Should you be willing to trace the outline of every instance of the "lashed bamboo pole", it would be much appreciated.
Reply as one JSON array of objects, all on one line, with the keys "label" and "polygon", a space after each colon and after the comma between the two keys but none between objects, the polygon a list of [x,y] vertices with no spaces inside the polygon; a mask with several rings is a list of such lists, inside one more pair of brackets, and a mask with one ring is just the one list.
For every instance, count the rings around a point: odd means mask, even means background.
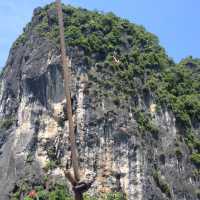
[{"label": "lashed bamboo pole", "polygon": [[72,112],[72,105],[71,100],[70,87],[71,73],[69,63],[69,59],[66,54],[65,44],[64,33],[63,13],[62,11],[61,0],[56,0],[56,4],[58,16],[59,25],[60,35],[61,55],[63,69],[64,79],[64,86],[66,99],[67,109],[67,113],[69,124],[69,135],[71,147],[72,159],[72,164],[73,168],[74,176],[75,181],[77,182],[80,180],[79,167],[78,155],[77,150],[75,138],[74,128]]}]

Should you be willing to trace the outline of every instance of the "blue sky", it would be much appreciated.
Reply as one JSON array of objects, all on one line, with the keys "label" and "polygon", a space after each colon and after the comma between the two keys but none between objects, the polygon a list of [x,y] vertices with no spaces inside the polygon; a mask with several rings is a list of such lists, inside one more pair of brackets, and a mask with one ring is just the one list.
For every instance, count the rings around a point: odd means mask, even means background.
[{"label": "blue sky", "polygon": [[[155,34],[159,37],[161,45],[165,48],[169,56],[173,58],[177,63],[180,59],[192,54],[195,57],[200,57],[200,11],[199,13],[200,4],[200,0],[125,0],[63,0],[63,3],[87,8],[91,10],[96,9],[102,11],[112,11],[119,16],[129,19],[132,22],[145,26],[147,30]],[[22,31],[23,27],[30,21],[32,14],[33,8],[52,2],[51,0],[1,0],[0,3],[0,67],[4,66],[11,46],[12,44]]]}]

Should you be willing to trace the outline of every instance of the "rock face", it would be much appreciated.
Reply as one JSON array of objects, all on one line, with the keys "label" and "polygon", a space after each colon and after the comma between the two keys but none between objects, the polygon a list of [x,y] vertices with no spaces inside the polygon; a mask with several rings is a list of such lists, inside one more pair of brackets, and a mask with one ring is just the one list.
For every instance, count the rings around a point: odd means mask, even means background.
[{"label": "rock face", "polygon": [[[161,200],[165,199],[190,200],[196,200],[198,195],[196,191],[199,186],[199,174],[193,175],[194,168],[189,159],[189,150],[183,142],[180,147],[182,152],[179,158],[175,151],[180,130],[176,127],[176,119],[173,113],[163,106],[157,113],[155,98],[149,94],[147,98],[140,98],[140,94],[136,95],[138,99],[138,106],[152,117],[152,121],[159,130],[159,135],[149,133],[147,129],[142,134],[134,114],[131,108],[134,104],[134,100],[128,102],[124,101],[120,106],[108,96],[98,97],[94,81],[90,79],[90,74],[95,67],[84,63],[80,56],[83,52],[78,48],[74,47],[67,50],[71,60],[72,72],[71,88],[72,92],[73,112],[78,150],[79,150],[81,171],[82,176],[95,176],[95,180],[89,193],[93,194],[106,193],[114,191],[123,191],[129,200]],[[1,128],[0,137],[0,200],[10,200],[10,194],[18,183],[24,179],[34,183],[40,180],[47,173],[54,177],[64,177],[63,169],[66,165],[71,168],[67,120],[63,84],[63,75],[60,63],[60,54],[58,48],[48,39],[40,36],[29,27],[26,42],[18,44],[11,49],[9,57],[1,79],[0,104],[0,115],[2,119],[12,119],[11,126]],[[31,25],[39,23],[36,9]],[[55,167],[45,170],[50,162],[56,163]],[[49,16],[54,15],[49,11]]]}]

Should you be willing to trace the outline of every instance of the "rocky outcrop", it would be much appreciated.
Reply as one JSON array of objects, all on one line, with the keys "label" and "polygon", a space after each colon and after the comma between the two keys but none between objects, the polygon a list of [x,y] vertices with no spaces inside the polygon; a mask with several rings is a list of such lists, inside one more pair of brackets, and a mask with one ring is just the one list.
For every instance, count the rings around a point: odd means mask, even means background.
[{"label": "rocky outcrop", "polygon": [[[158,133],[152,134],[147,130],[142,133],[132,110],[134,103],[124,101],[120,107],[109,97],[103,96],[99,99],[94,83],[90,80],[89,75],[93,67],[85,64],[80,60],[81,50],[76,48],[69,48],[67,52],[70,56],[72,69],[72,79],[71,83],[73,110],[77,144],[80,157],[81,176],[95,176],[95,181],[89,191],[92,195],[102,193],[108,193],[112,191],[122,191],[129,200],[156,200],[160,199],[197,200],[195,191],[199,186],[199,180],[192,175],[193,168],[188,159],[188,148],[182,143],[180,147],[182,152],[181,156],[176,155],[177,138],[181,136],[176,126],[175,118],[172,112],[166,108],[162,108],[158,113],[156,109],[156,104],[153,97],[149,96],[148,104],[143,97],[139,106],[153,118],[153,125],[158,128]],[[63,168],[71,166],[67,119],[63,86],[63,74],[61,69],[59,49],[47,39],[42,38],[30,30],[28,30],[28,39],[25,43],[12,48],[1,80],[0,105],[0,115],[2,119],[12,119],[12,125],[7,129],[2,128],[0,135],[0,199],[5,200],[10,199],[9,195],[20,181],[27,179],[34,184],[47,174],[54,176],[64,178]],[[53,167],[49,167],[50,162],[56,163]],[[33,22],[38,23],[35,17]]]}]

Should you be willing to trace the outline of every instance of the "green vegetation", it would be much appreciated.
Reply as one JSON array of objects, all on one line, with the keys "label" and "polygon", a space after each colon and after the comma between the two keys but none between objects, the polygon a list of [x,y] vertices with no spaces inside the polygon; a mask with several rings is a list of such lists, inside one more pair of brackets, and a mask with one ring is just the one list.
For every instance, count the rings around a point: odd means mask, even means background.
[{"label": "green vegetation", "polygon": [[195,136],[195,134],[190,131],[188,131],[186,136],[185,141],[187,145],[191,151],[196,150],[194,151],[200,152],[200,139],[197,138],[197,136]]},{"label": "green vegetation", "polygon": [[169,186],[166,181],[165,181],[163,177],[162,178],[160,172],[156,171],[153,173],[153,177],[157,185],[163,193],[165,193],[170,199],[171,195],[171,194]]},{"label": "green vegetation", "polygon": [[[159,82],[157,88],[153,88],[157,96],[157,103],[163,105],[167,105],[169,109],[173,111],[176,117],[177,123],[180,127],[186,130],[191,128],[192,125],[200,120],[200,93],[199,89],[200,83],[199,84],[200,78],[200,73],[197,72],[200,68],[200,61],[194,60],[191,58],[187,58],[177,65],[173,67],[168,68],[164,70],[159,78],[152,77],[149,82],[155,82],[152,85]],[[193,68],[189,67],[187,63],[190,63],[190,65],[193,65]]]},{"label": "green vegetation", "polygon": [[[53,185],[55,186],[50,186],[52,187],[48,190],[47,191],[43,185],[37,186],[36,186],[32,191],[30,187],[23,191],[20,189],[12,195],[12,200],[18,200],[20,196],[20,194],[22,191],[24,195],[25,194],[24,200],[44,200],[72,200],[72,197],[68,190],[66,185],[58,184]],[[35,198],[31,197],[30,198],[30,194],[31,190],[32,192],[33,190],[36,195],[36,197]]]},{"label": "green vegetation", "polygon": [[200,168],[200,153],[193,153],[190,158],[193,164],[198,168]]},{"label": "green vegetation", "polygon": [[136,120],[138,123],[140,132],[142,133],[146,132],[150,132],[155,139],[158,139],[159,134],[159,130],[158,128],[152,121],[150,114],[145,113],[140,111],[141,110],[135,110],[134,112],[134,116]]},{"label": "green vegetation", "polygon": [[119,192],[114,192],[116,193],[111,193],[106,195],[105,198],[105,200],[125,200],[126,199],[124,195],[123,194]]},{"label": "green vegetation", "polygon": [[200,139],[196,136],[195,135],[195,134],[190,131],[187,135],[185,139],[185,141],[187,145],[190,150],[191,154],[190,159],[193,164],[199,169],[200,169]]},{"label": "green vegetation", "polygon": [[27,33],[25,32],[23,32],[18,38],[15,42],[13,46],[14,48],[18,46],[18,45],[22,45],[25,44],[25,43],[28,39]]},{"label": "green vegetation", "polygon": [[175,151],[176,156],[178,160],[181,160],[182,156],[183,156],[180,148],[176,148]]},{"label": "green vegetation", "polygon": [[195,177],[199,177],[200,175],[200,169],[196,169],[192,171],[193,176]]},{"label": "green vegetation", "polygon": [[190,149],[194,149],[198,151],[200,151],[200,139],[196,137],[194,133],[190,132],[186,135],[188,136],[185,138],[186,145],[187,144]]},{"label": "green vegetation", "polygon": [[[45,185],[45,184],[38,185],[33,187],[29,186],[26,182],[26,184],[23,184],[21,188],[20,186],[17,191],[13,194],[11,200],[17,200],[20,198],[20,194],[23,194],[24,198],[24,200],[73,200],[72,195],[69,191],[67,185],[59,183],[58,185],[58,183],[51,185],[48,186],[51,187],[47,189]],[[105,194],[100,197],[91,197],[89,194],[85,193],[84,196],[84,200],[99,200],[97,199],[104,200],[125,200],[125,199],[124,195],[118,192],[114,192],[114,193]],[[30,193],[33,192],[35,195],[35,199],[34,197],[30,197]]]},{"label": "green vegetation", "polygon": [[25,197],[24,200],[31,200],[33,199],[29,197]]},{"label": "green vegetation", "polygon": [[55,161],[51,160],[47,162],[45,167],[44,168],[44,169],[47,173],[49,170],[52,170],[56,168],[57,166]]},{"label": "green vegetation", "polygon": [[2,119],[0,122],[0,129],[5,129],[6,130],[10,128],[13,124],[14,123],[14,119],[12,118],[4,118],[6,119]]},{"label": "green vegetation", "polygon": [[84,196],[84,200],[124,200],[126,199],[122,193],[118,192],[114,192],[112,193],[104,194],[99,197],[91,197],[89,194],[85,193]]},{"label": "green vegetation", "polygon": [[28,154],[26,159],[26,163],[32,163],[34,159],[34,155],[33,154],[29,152],[29,154]]}]

